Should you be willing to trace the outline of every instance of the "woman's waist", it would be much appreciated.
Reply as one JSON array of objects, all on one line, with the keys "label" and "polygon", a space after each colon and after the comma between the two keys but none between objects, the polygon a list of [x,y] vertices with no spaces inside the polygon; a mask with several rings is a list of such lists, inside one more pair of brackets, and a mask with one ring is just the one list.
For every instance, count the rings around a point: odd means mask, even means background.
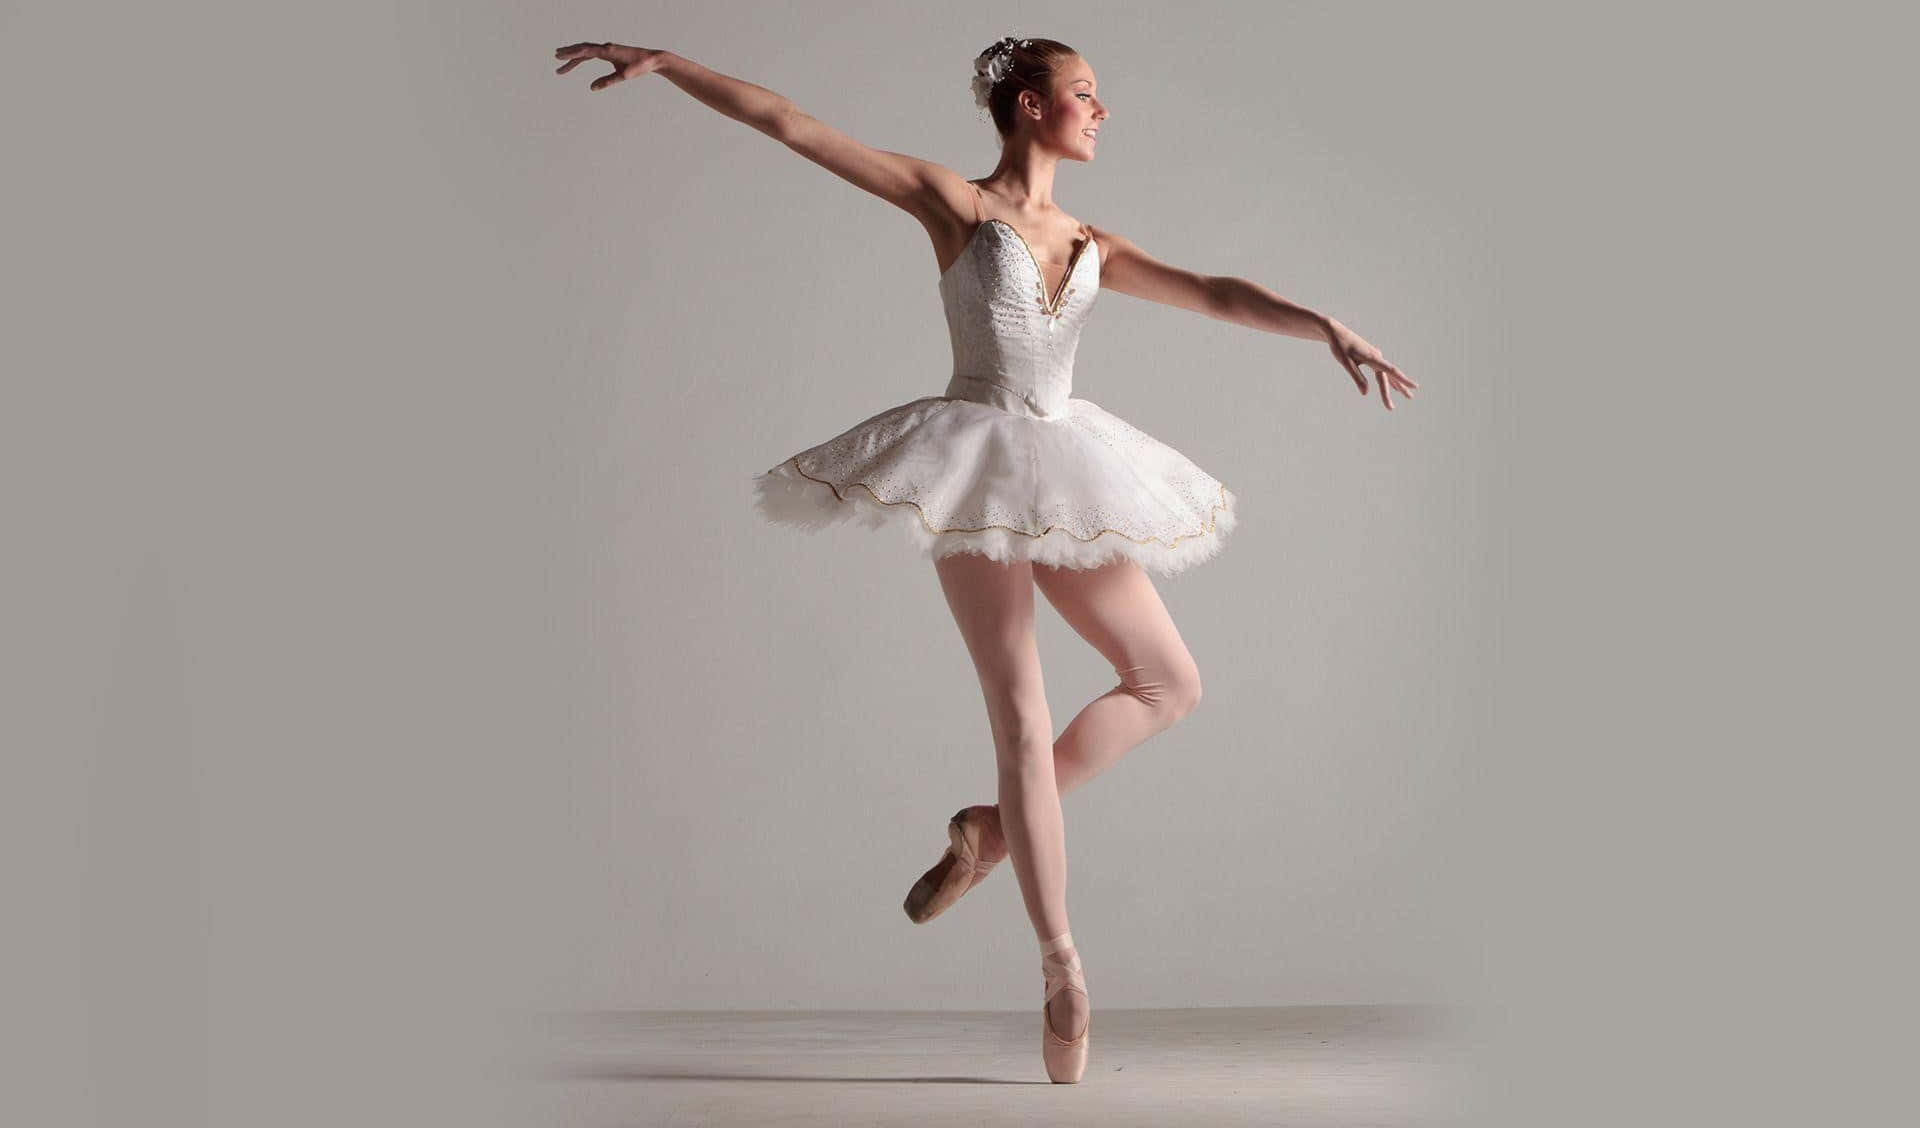
[{"label": "woman's waist", "polygon": [[1056,420],[1067,417],[1071,385],[1069,380],[1051,379],[1029,383],[997,375],[955,372],[950,379],[944,394],[946,398],[969,400],[1035,419]]}]

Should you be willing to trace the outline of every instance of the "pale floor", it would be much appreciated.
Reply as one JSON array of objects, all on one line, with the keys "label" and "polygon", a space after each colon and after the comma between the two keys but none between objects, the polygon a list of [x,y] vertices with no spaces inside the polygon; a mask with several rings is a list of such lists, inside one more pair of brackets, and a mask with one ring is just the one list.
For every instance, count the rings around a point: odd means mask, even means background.
[{"label": "pale floor", "polygon": [[945,1125],[1023,1124],[1356,1126],[1475,1123],[1471,1057],[1457,1013],[1435,1007],[1305,1006],[1095,1011],[1091,1059],[1080,1084],[1051,1084],[1040,1061],[1039,1007],[1027,1012],[639,1012],[562,1016],[544,1020],[521,1064],[516,1121],[591,1126],[675,1124],[830,1125],[882,1124]]}]

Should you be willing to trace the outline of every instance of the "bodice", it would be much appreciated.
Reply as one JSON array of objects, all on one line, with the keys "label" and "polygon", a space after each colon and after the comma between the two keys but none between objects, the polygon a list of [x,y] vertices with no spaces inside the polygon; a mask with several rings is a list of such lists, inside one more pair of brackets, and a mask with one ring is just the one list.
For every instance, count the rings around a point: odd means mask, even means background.
[{"label": "bodice", "polygon": [[944,396],[979,402],[1038,419],[1065,419],[1072,387],[1073,360],[1080,333],[1098,291],[1098,246],[1092,238],[1082,238],[1053,294],[1046,294],[1046,279],[1029,245],[1013,226],[991,218],[978,223],[966,247],[938,280],[952,347],[953,370]]}]

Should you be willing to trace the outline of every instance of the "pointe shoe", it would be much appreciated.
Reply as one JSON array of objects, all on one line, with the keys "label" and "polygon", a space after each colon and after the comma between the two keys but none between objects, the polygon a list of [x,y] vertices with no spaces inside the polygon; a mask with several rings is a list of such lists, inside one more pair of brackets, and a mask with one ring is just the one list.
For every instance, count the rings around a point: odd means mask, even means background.
[{"label": "pointe shoe", "polygon": [[988,806],[971,806],[954,813],[948,824],[950,844],[943,857],[914,884],[902,905],[906,913],[915,923],[925,923],[943,912],[980,881],[998,864],[998,860],[986,861],[980,855],[985,836]]},{"label": "pointe shoe", "polygon": [[1042,1013],[1043,1025],[1043,1059],[1050,1079],[1057,1083],[1076,1083],[1081,1080],[1087,1063],[1090,1044],[1090,1012],[1080,1034],[1071,1040],[1061,1038],[1052,1027],[1045,1005],[1063,990],[1076,990],[1086,997],[1084,973],[1077,952],[1066,962],[1051,953],[1073,946],[1070,933],[1063,933],[1042,944],[1042,964],[1046,987]]}]

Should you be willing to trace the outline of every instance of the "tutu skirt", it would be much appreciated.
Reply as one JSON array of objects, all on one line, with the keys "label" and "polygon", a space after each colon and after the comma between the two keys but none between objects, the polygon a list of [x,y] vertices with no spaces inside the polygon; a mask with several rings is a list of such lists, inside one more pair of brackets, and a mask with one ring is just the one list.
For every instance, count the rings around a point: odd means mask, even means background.
[{"label": "tutu skirt", "polygon": [[929,396],[889,408],[753,477],[756,510],[775,524],[810,530],[850,522],[876,530],[893,526],[919,554],[931,558],[969,551],[1000,561],[1086,569],[1129,558],[1156,575],[1171,576],[1215,555],[1237,521],[1235,494],[1180,453],[1088,400],[1072,398],[1055,418],[1039,418],[962,397]]}]

